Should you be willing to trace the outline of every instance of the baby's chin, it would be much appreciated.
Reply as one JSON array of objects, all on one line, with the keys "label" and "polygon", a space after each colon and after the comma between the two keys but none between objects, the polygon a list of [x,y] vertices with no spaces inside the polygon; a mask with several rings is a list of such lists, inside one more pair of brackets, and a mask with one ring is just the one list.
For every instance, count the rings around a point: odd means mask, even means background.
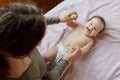
[{"label": "baby's chin", "polygon": [[85,35],[89,37],[94,37],[94,36],[86,32],[85,31]]},{"label": "baby's chin", "polygon": [[90,37],[90,34],[89,33],[85,31],[84,34],[89,37]]}]

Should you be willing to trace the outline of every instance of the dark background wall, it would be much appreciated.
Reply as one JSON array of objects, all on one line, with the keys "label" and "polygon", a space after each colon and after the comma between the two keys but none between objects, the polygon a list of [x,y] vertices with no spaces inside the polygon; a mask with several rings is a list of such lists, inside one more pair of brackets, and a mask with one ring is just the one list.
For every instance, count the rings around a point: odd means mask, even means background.
[{"label": "dark background wall", "polygon": [[30,2],[31,1],[37,4],[37,6],[39,6],[43,11],[45,13],[51,9],[59,3],[63,1],[64,0],[0,0],[0,6],[7,4],[11,2]]}]

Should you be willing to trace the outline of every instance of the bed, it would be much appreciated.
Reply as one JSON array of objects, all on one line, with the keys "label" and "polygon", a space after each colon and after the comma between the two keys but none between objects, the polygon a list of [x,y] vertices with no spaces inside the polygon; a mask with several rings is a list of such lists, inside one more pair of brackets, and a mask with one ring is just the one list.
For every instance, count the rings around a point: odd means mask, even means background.
[{"label": "bed", "polygon": [[[78,58],[73,64],[74,65],[72,73],[66,74],[62,80],[114,80],[120,80],[120,78],[116,78],[119,76],[120,76],[120,0],[66,0],[62,2],[45,14],[45,16],[58,16],[68,11],[74,10],[75,11],[78,13],[78,17],[77,22],[79,22],[84,25],[87,19],[94,15],[99,15],[103,17],[105,19],[106,23],[106,27],[105,32],[101,38],[100,38],[96,44],[89,53]],[[38,46],[38,48],[42,55],[43,55],[44,52],[53,45],[57,44],[68,32],[72,30],[70,27],[69,27],[64,23],[58,23],[60,24],[56,24],[48,25],[47,28],[46,34],[41,43],[42,44]]]}]

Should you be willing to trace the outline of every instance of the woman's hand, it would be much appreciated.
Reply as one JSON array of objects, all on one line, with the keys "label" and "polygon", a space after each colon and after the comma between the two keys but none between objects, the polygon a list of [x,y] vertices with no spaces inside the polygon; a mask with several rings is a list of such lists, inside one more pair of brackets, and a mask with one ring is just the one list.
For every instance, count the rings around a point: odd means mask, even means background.
[{"label": "woman's hand", "polygon": [[66,22],[76,20],[78,18],[78,14],[74,11],[71,11],[67,12],[63,15],[59,16],[61,22]]},{"label": "woman's hand", "polygon": [[68,45],[68,53],[64,55],[62,59],[68,61],[69,65],[71,65],[73,61],[74,61],[80,56],[81,52],[77,45],[75,44],[72,44]]}]

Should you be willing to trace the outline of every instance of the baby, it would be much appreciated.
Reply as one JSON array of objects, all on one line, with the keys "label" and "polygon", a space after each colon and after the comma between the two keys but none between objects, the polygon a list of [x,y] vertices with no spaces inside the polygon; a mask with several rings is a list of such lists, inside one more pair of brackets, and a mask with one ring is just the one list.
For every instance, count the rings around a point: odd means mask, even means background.
[{"label": "baby", "polygon": [[[93,45],[95,41],[94,41],[96,36],[97,36],[101,33],[102,33],[105,27],[105,23],[104,19],[100,16],[94,16],[88,20],[84,26],[79,23],[76,23],[78,22],[68,20],[67,23],[67,25],[73,28],[75,28],[70,32],[69,32],[67,36],[64,38],[62,40],[59,44],[52,47],[48,50],[47,49],[47,53],[46,51],[43,56],[46,62],[50,61],[51,62],[54,61],[56,62],[54,63],[58,62],[59,62],[59,61],[66,52],[67,54],[68,49],[68,45],[71,44],[77,44],[79,48],[80,52],[80,54],[84,54],[88,52]],[[73,17],[77,16],[77,14],[73,14],[72,17],[75,16]],[[53,60],[51,61],[49,60]]]}]

